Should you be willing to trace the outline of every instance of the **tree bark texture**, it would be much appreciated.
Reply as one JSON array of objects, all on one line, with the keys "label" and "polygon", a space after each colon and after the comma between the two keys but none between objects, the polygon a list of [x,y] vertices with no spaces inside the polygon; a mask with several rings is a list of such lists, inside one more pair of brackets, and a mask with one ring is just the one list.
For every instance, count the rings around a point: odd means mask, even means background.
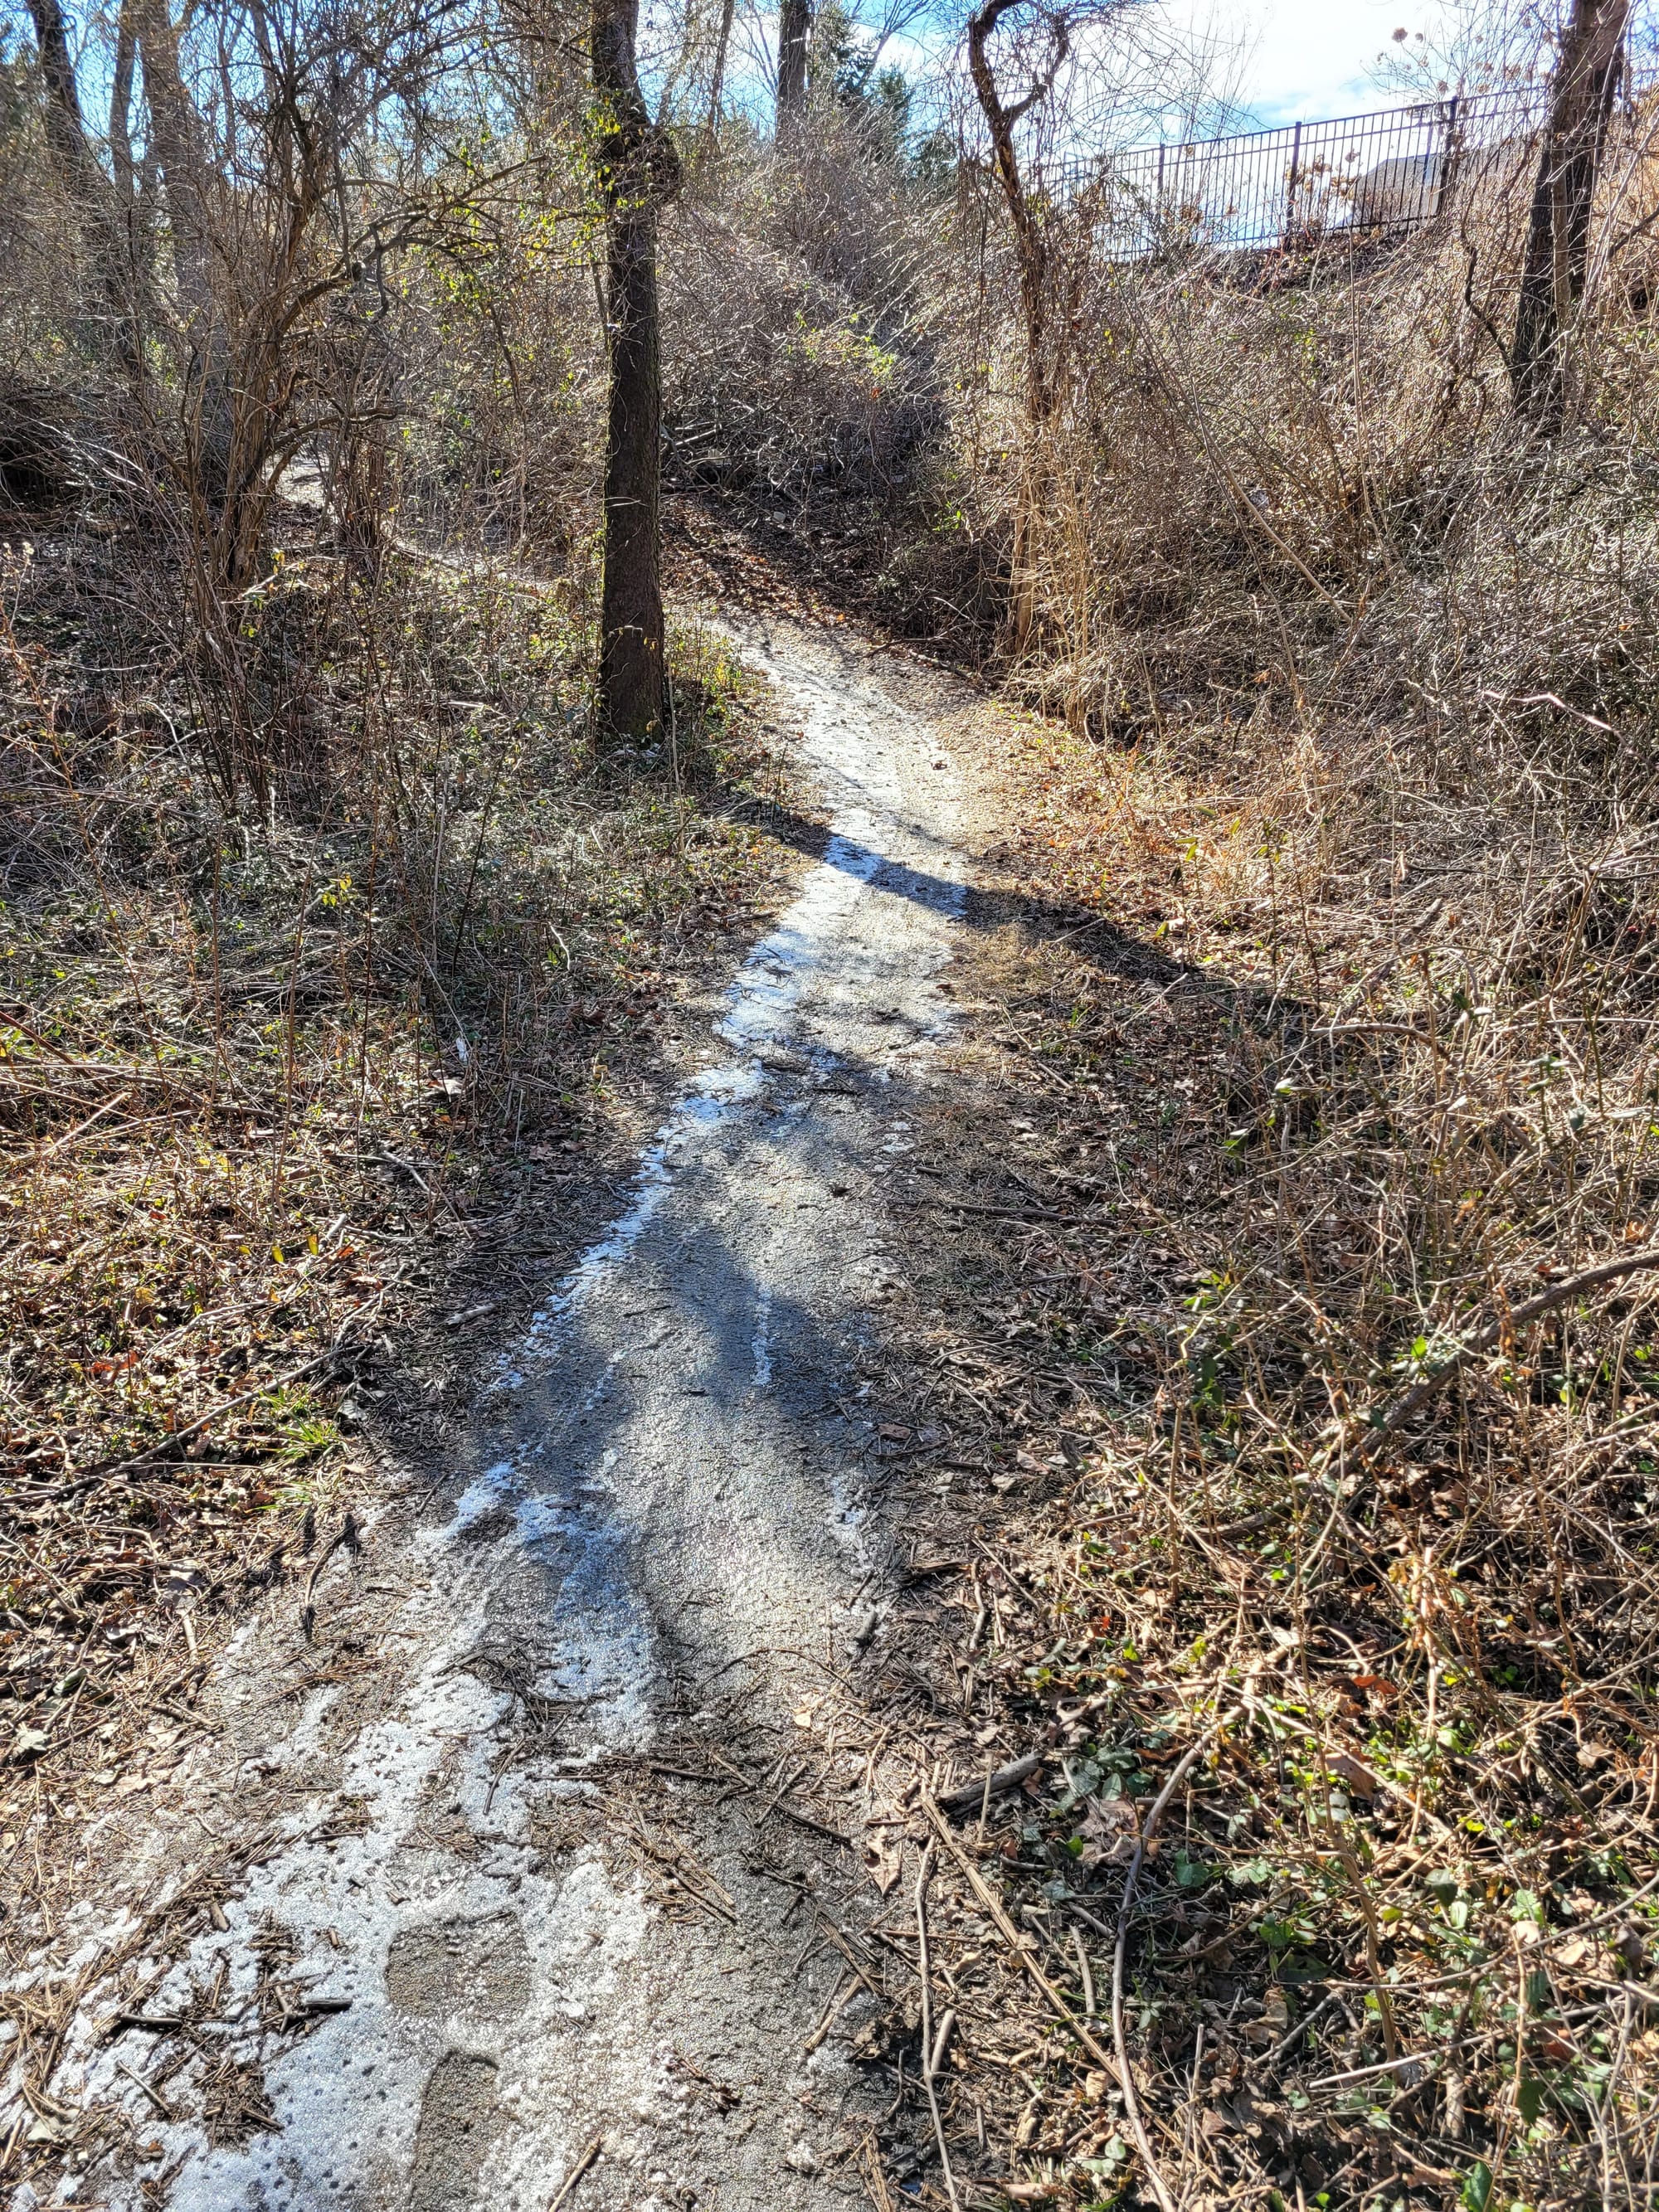
[{"label": "tree bark texture", "polygon": [[610,369],[604,497],[604,541],[599,683],[600,725],[611,736],[642,741],[662,725],[665,708],[665,627],[660,585],[660,365],[656,252],[659,210],[678,184],[678,164],[671,145],[652,124],[638,82],[635,55],[638,0],[594,0],[592,24],[592,65],[598,115],[598,164],[606,202],[606,317]]},{"label": "tree bark texture", "polygon": [[167,0],[135,0],[136,31],[154,149],[165,186],[179,307],[185,316],[210,323],[214,318],[210,264],[207,163],[199,118],[182,78],[177,36]]},{"label": "tree bark texture", "polygon": [[659,505],[660,380],[655,211],[647,207],[612,216],[607,231],[607,300],[611,357],[605,490],[605,536],[599,685],[602,720],[613,734],[642,739],[663,720],[665,623],[660,586]]},{"label": "tree bark texture", "polygon": [[713,67],[706,137],[711,143],[718,137],[726,65],[735,10],[735,0],[723,0]]},{"label": "tree bark texture", "polygon": [[1619,80],[1632,0],[1574,0],[1553,77],[1530,214],[1510,367],[1516,406],[1536,428],[1549,434],[1559,427],[1565,412],[1567,348],[1586,280],[1589,228],[1599,166]]},{"label": "tree bark texture", "polygon": [[47,98],[45,127],[46,142],[60,178],[74,198],[83,201],[92,185],[97,166],[87,137],[76,76],[69,50],[66,25],[58,0],[28,0],[29,12],[35,32],[39,64]]},{"label": "tree bark texture", "polygon": [[118,196],[123,208],[130,210],[136,196],[137,179],[131,132],[131,112],[134,89],[137,46],[132,0],[121,0],[117,28],[117,45],[111,84],[109,141]]},{"label": "tree bark texture", "polygon": [[811,24],[811,0],[781,0],[779,16],[779,47],[776,94],[776,126],[779,136],[784,135],[792,124],[804,115],[806,101],[807,75]]}]

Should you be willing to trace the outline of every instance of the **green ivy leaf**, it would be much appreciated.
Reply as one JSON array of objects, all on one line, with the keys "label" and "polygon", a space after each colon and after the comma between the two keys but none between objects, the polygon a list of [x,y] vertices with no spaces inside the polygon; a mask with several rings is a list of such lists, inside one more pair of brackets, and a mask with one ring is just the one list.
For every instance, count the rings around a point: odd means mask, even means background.
[{"label": "green ivy leaf", "polygon": [[1485,2160],[1478,2160],[1463,2179],[1460,2200],[1466,2212],[1486,2212],[1492,2192],[1493,2179],[1492,2169]]}]

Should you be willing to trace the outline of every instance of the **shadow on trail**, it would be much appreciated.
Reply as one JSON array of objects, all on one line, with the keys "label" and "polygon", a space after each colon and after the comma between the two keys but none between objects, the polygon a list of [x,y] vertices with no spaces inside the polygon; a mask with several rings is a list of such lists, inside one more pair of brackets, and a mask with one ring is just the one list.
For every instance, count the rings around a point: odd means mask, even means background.
[{"label": "shadow on trail", "polygon": [[[696,1149],[673,1164],[671,1189],[640,1238],[541,1328],[532,1324],[504,1376],[483,1391],[477,1419],[454,1441],[448,1522],[437,1538],[451,1556],[492,1553],[491,1629],[542,1644],[538,1692],[579,1701],[623,1740],[647,1719],[665,1672],[692,1679],[781,1646],[781,1625],[811,1615],[828,1634],[835,1610],[871,1567],[859,1537],[879,1463],[873,1424],[840,1405],[850,1360],[872,1324],[867,1235],[852,1233],[832,1193],[867,1164],[868,1129],[856,1114],[839,1127],[836,1101],[852,1090],[903,1120],[909,1085],[841,1066],[832,1089],[783,1086],[702,1136]],[[782,1182],[807,1146],[811,1180],[773,1220],[721,1222],[708,1201],[733,1170],[750,1192]],[[814,1284],[813,1304],[789,1284],[795,1277]],[[550,1315],[572,1282],[564,1277],[547,1304]]]},{"label": "shadow on trail", "polygon": [[[1110,919],[1082,908],[1021,892],[985,890],[890,860],[878,850],[830,830],[772,801],[757,805],[748,818],[780,842],[824,865],[843,871],[874,888],[953,917],[981,933],[1014,926],[1036,943],[1068,943],[1073,957],[1104,977],[1193,994],[1220,1006],[1250,1028],[1285,1045],[1301,1042],[1316,1018],[1316,1010],[1303,1001],[1272,993],[1259,985],[1241,986],[1214,969],[1188,963],[1125,932]],[[954,848],[908,822],[905,833],[945,853]]]}]

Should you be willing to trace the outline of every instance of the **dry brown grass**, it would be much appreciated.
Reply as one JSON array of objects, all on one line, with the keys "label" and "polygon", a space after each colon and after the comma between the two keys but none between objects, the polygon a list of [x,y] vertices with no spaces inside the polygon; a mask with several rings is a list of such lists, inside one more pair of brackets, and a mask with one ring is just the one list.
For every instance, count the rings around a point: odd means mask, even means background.
[{"label": "dry brown grass", "polygon": [[[1607,788],[1600,754],[1530,763],[1534,806],[1499,805],[1520,784],[1511,732],[1494,717],[1461,757],[1420,731],[1363,730],[1345,744],[1272,691],[1248,721],[1150,734],[1126,754],[1035,721],[1024,725],[1024,820],[993,859],[1030,900],[975,1015],[970,1102],[934,1116],[932,1196],[997,1210],[979,1229],[977,1279],[923,1279],[905,1416],[933,1458],[990,1474],[993,1493],[945,1475],[955,1528],[938,1547],[975,1562],[935,1612],[931,1694],[957,1713],[958,1771],[1042,1747],[1048,1764],[1017,1813],[990,1819],[988,1873],[1042,1936],[1050,1978],[1080,2007],[1073,1936],[1116,1924],[1118,1848],[1182,1748],[1204,1747],[1133,1923],[1129,2042],[1164,2177],[1192,2201],[1644,2204],[1653,2188],[1659,1746],[1652,1725],[1659,1429],[1650,1276],[1600,1285],[1522,1328],[1505,1316],[1556,1280],[1651,1241],[1655,1200],[1648,896],[1627,818],[1588,837]],[[1141,2163],[1075,2035],[1038,2030],[996,1975],[963,2004],[969,2089],[1000,2125],[1017,2201],[1112,2202]],[[1498,1336],[1386,1440],[1374,1420],[1495,1322]],[[1015,2018],[1024,2059],[998,2057]]]},{"label": "dry brown grass", "polygon": [[[1024,725],[1023,815],[992,860],[1024,898],[976,1009],[966,1100],[932,1113],[924,1204],[960,1204],[977,1272],[925,1275],[895,1396],[963,1565],[915,1621],[926,1633],[888,1689],[963,1772],[1036,1748],[1046,1764],[969,1855],[1034,1942],[1062,2014],[1084,2008],[1075,1944],[1115,1938],[1125,1849],[1181,1753],[1199,1752],[1128,1923],[1127,2045],[1162,2182],[1183,2203],[1645,2206],[1656,2185],[1659,1421],[1653,1275],[1575,1279],[1657,1243],[1652,706],[1659,555],[1653,301],[1627,254],[1602,267],[1579,335],[1574,422],[1552,446],[1516,432],[1496,337],[1514,312],[1504,210],[1486,204],[1413,241],[1127,270],[1097,264],[1085,229],[1051,213],[1073,336],[1065,403],[1044,453],[1040,626],[1008,687],[1058,719]],[[986,1905],[962,1889],[981,1966],[961,1998],[965,2070],[945,2123],[960,2150],[977,2127],[1005,2197],[1085,2205],[1158,2194],[1127,2109]],[[955,403],[957,521],[921,559],[942,606],[962,572],[999,577],[1012,535],[1011,307],[994,249],[973,274],[981,312]]]}]

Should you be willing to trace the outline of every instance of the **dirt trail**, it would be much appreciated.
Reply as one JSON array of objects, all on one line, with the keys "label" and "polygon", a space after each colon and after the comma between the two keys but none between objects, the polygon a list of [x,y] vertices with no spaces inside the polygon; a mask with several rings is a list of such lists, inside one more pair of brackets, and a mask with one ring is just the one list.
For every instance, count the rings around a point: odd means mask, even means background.
[{"label": "dirt trail", "polygon": [[[753,1799],[690,1790],[701,1809],[672,1841],[641,1814],[631,1861],[604,1848],[619,1757],[789,1712],[860,1637],[894,1542],[866,1492],[869,1428],[845,1395],[848,1367],[888,1279],[880,1187],[909,1140],[891,1085],[926,1063],[949,1018],[933,981],[963,911],[958,784],[925,716],[899,704],[907,674],[831,631],[749,622],[736,635],[803,723],[802,757],[833,817],[824,856],[738,977],[708,1060],[642,1160],[627,1207],[490,1375],[449,1451],[382,1511],[361,1561],[339,1553],[319,1578],[315,1645],[300,1644],[292,1589],[232,1645],[216,1686],[224,1735],[179,1774],[108,1888],[130,1917],[84,1903],[55,1955],[89,1962],[228,1857],[247,1871],[177,1952],[155,1935],[144,2017],[204,2016],[192,2040],[142,2027],[104,2041],[114,1984],[81,2008],[52,2091],[66,2111],[106,2101],[131,2115],[131,2136],[83,2175],[71,2201],[186,2212],[542,2212],[596,2137],[600,2149],[571,2193],[574,2212],[831,2206],[861,2196],[853,2161],[863,2090],[832,2039],[803,2053],[841,1976],[835,1952],[806,1960],[813,1909],[754,1857]],[[860,1879],[856,1858],[800,1825],[798,1881],[827,1894]]]}]

